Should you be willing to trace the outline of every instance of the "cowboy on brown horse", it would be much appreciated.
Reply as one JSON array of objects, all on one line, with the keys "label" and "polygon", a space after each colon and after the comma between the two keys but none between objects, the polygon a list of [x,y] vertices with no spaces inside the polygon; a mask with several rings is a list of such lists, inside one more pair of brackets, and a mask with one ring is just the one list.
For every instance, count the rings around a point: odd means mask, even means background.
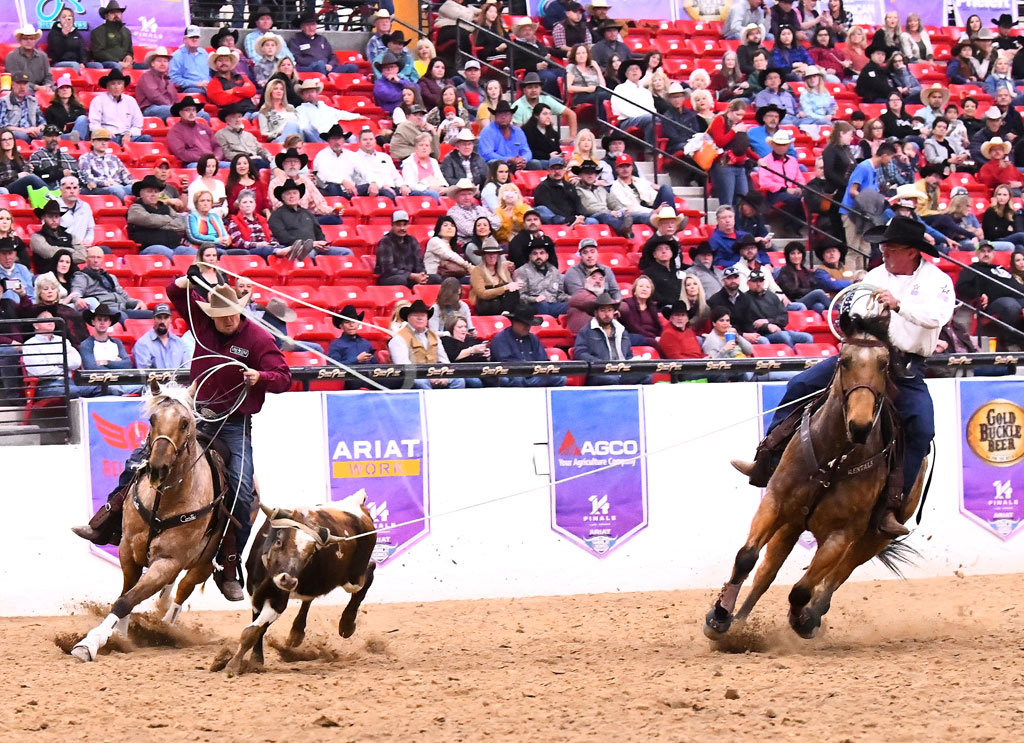
[{"label": "cowboy on brown horse", "polygon": [[[923,378],[924,360],[935,351],[940,331],[951,319],[955,303],[952,280],[931,262],[922,259],[921,253],[938,256],[935,246],[926,241],[923,223],[896,215],[888,225],[867,230],[865,240],[880,245],[884,263],[866,274],[863,285],[874,289],[874,300],[889,313],[889,343],[902,359],[893,359],[894,381],[899,393],[893,402],[899,416],[905,441],[902,471],[903,481],[888,489],[887,509],[878,524],[879,533],[889,537],[898,537],[910,533],[897,517],[913,486],[934,435],[934,414],[932,401]],[[799,426],[801,415],[793,413],[793,403],[827,387],[834,375],[840,358],[833,356],[791,379],[784,396],[753,462],[733,461],[733,466],[750,478],[750,485],[766,487],[786,445]]]},{"label": "cowboy on brown horse", "polygon": [[[231,287],[219,286],[210,292],[210,302],[202,302],[189,285],[189,277],[181,276],[168,286],[167,295],[177,310],[188,322],[196,339],[196,353],[191,364],[190,381],[197,382],[197,405],[206,421],[199,424],[200,431],[224,444],[230,453],[225,463],[229,505],[234,528],[228,530],[216,562],[223,568],[213,574],[224,596],[233,602],[243,600],[240,557],[250,533],[254,497],[251,434],[251,418],[262,408],[266,394],[284,392],[290,388],[291,374],[283,355],[268,332],[241,314],[247,302],[246,296],[238,297]],[[87,525],[72,529],[79,536],[99,544],[109,543],[118,530],[126,488],[121,488]],[[146,452],[134,452],[130,461],[142,462]]]}]

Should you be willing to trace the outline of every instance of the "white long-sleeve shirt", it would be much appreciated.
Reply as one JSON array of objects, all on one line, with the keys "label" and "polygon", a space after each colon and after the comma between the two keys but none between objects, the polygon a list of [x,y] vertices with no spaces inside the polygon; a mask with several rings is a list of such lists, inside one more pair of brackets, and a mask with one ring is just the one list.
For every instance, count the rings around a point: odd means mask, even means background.
[{"label": "white long-sleeve shirt", "polygon": [[63,340],[67,355],[68,369],[72,371],[81,367],[82,362],[79,352],[64,339],[54,335],[45,335],[37,334],[26,340],[22,347],[22,355],[26,370],[31,377],[63,377],[63,357],[59,346]]},{"label": "white long-sleeve shirt", "polygon": [[346,181],[354,181],[353,173],[355,164],[354,153],[348,150],[342,149],[340,153],[336,153],[328,146],[322,149],[315,157],[313,161],[313,170],[321,180],[327,183],[341,184]]},{"label": "white long-sleeve shirt", "polygon": [[354,153],[354,161],[353,165],[356,184],[375,183],[382,187],[397,188],[405,184],[393,161],[387,154],[377,151],[371,154],[359,150]]},{"label": "white long-sleeve shirt", "polygon": [[926,357],[934,353],[941,330],[951,319],[955,305],[955,293],[953,283],[949,276],[923,257],[917,271],[909,275],[892,275],[883,265],[869,271],[864,279],[864,284],[890,291],[900,303],[900,311],[891,313],[889,328],[889,336],[893,346],[906,352]]},{"label": "white long-sleeve shirt", "polygon": [[618,117],[627,119],[645,116],[653,116],[655,105],[651,92],[646,88],[627,80],[614,88],[616,95],[611,97],[612,112]]}]

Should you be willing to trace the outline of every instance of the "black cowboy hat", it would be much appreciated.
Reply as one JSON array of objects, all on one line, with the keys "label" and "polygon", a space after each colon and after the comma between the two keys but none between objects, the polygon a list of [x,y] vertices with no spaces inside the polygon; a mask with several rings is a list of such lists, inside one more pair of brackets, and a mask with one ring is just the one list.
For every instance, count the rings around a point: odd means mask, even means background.
[{"label": "black cowboy hat", "polygon": [[674,236],[662,235],[655,235],[648,240],[643,246],[642,257],[647,260],[653,261],[653,254],[656,248],[662,245],[668,245],[672,251],[672,262],[678,257],[680,250],[680,245],[678,241]]},{"label": "black cowboy hat", "polygon": [[767,113],[772,112],[779,113],[780,119],[786,115],[787,111],[774,103],[770,103],[757,109],[755,113],[755,118],[758,124],[764,126],[764,117]]},{"label": "black cowboy hat", "polygon": [[683,302],[679,301],[662,307],[661,312],[662,316],[668,321],[672,315],[677,313],[688,314],[688,309]]},{"label": "black cowboy hat", "polygon": [[891,243],[903,245],[917,250],[937,258],[939,254],[935,246],[925,239],[926,232],[924,223],[912,218],[900,216],[894,216],[888,224],[876,226],[869,229],[863,235],[864,240],[872,244]]},{"label": "black cowboy hat", "polygon": [[218,117],[221,121],[227,121],[228,116],[235,114],[244,114],[248,110],[244,102],[235,102],[219,108]]},{"label": "black cowboy hat", "polygon": [[689,247],[688,253],[691,260],[695,260],[698,255],[705,254],[714,255],[714,250],[708,241],[700,241],[698,245]]},{"label": "black cowboy hat", "polygon": [[105,6],[100,6],[98,12],[101,18],[105,19],[110,11],[126,11],[125,7],[120,6],[117,0],[112,0]]},{"label": "black cowboy hat", "polygon": [[581,162],[579,165],[575,165],[570,168],[571,173],[575,175],[580,175],[584,173],[600,173],[601,169],[595,161],[588,159]]},{"label": "black cowboy hat", "polygon": [[272,19],[274,15],[272,9],[265,5],[261,5],[252,11],[249,17],[248,22],[249,27],[254,28],[257,20],[263,16],[271,16]]},{"label": "black cowboy hat", "polygon": [[769,210],[769,206],[761,192],[756,190],[751,190],[744,194],[738,197],[739,201],[744,202],[760,213],[763,213]]},{"label": "black cowboy hat", "polygon": [[501,99],[490,113],[493,115],[504,113],[513,113],[511,106],[507,100]]},{"label": "black cowboy hat", "polygon": [[785,79],[785,74],[783,70],[773,67],[768,67],[760,73],[759,80],[762,87],[765,87],[765,80],[770,73],[775,73],[779,74],[780,78],[784,83]]},{"label": "black cowboy hat", "polygon": [[300,199],[305,195],[306,189],[304,184],[295,182],[292,178],[287,178],[283,184],[274,189],[274,195],[277,200],[283,201],[282,195],[286,192],[292,190],[297,190],[300,194]]},{"label": "black cowboy hat", "polygon": [[211,37],[210,46],[216,49],[222,45],[220,42],[227,37],[232,37],[237,45],[239,37],[238,31],[234,30],[227,26],[223,26]]},{"label": "black cowboy hat", "polygon": [[388,51],[384,53],[379,61],[373,63],[374,67],[379,71],[382,71],[385,66],[392,65],[400,66],[400,62],[398,58],[394,53]]},{"label": "black cowboy hat", "polygon": [[283,170],[284,162],[288,159],[298,159],[300,162],[300,168],[305,168],[308,163],[308,156],[303,153],[301,153],[295,148],[288,148],[290,149],[278,153],[275,157],[275,163],[276,167]]},{"label": "black cowboy hat", "polygon": [[996,27],[1003,28],[1011,28],[1019,22],[1009,14],[1003,13],[997,18],[991,19],[991,21]]},{"label": "black cowboy hat", "polygon": [[733,249],[738,252],[739,249],[749,245],[754,246],[758,245],[756,238],[752,234],[746,233],[735,240],[733,244]]},{"label": "black cowboy hat", "polygon": [[840,253],[839,265],[844,265],[848,250],[848,246],[845,244],[836,244],[832,242],[824,242],[814,246],[813,251],[820,264],[825,262],[823,256],[825,250],[831,248],[835,248],[839,249]]},{"label": "black cowboy hat", "polygon": [[147,174],[144,178],[132,184],[132,192],[135,197],[139,198],[143,189],[150,188],[162,191],[167,185],[162,182],[153,174]]},{"label": "black cowboy hat", "polygon": [[922,167],[919,172],[920,178],[925,178],[931,175],[940,175],[944,176],[948,175],[948,165],[943,162],[941,163],[929,163]]},{"label": "black cowboy hat", "polygon": [[51,199],[42,207],[36,208],[33,210],[37,218],[41,219],[46,215],[60,216],[64,213],[57,201]]},{"label": "black cowboy hat", "polygon": [[427,314],[428,318],[432,317],[434,312],[433,307],[429,307],[420,299],[416,299],[409,306],[403,307],[399,310],[399,316],[402,321],[407,321],[408,316],[413,313],[417,313],[421,312]]},{"label": "black cowboy hat", "polygon": [[385,44],[400,43],[404,46],[408,41],[401,30],[397,29],[381,38]]},{"label": "black cowboy hat", "polygon": [[294,19],[292,25],[295,28],[300,28],[303,23],[310,22],[319,23],[319,18],[315,10],[311,7],[305,10]]},{"label": "black cowboy hat", "polygon": [[347,305],[342,307],[338,313],[338,314],[344,317],[332,316],[332,322],[336,328],[341,328],[343,322],[347,320],[355,320],[362,321],[365,315],[365,312],[357,312],[355,307],[352,305]]},{"label": "black cowboy hat", "polygon": [[601,33],[613,29],[617,31],[622,30],[619,22],[611,18],[607,18],[601,23],[597,29]]},{"label": "black cowboy hat", "polygon": [[101,77],[98,82],[99,86],[105,89],[109,84],[109,83],[119,81],[124,82],[126,86],[130,84],[131,80],[130,76],[125,75],[119,68],[114,68],[107,74]]},{"label": "black cowboy hat", "polygon": [[536,316],[535,305],[522,302],[513,309],[514,310],[501,312],[503,316],[509,318],[510,320],[520,322],[530,326],[539,326],[543,324],[543,320]]},{"label": "black cowboy hat", "polygon": [[604,292],[593,300],[596,307],[613,306],[618,306],[621,304],[620,300],[615,300],[608,292]]},{"label": "black cowboy hat", "polygon": [[178,116],[182,109],[188,107],[193,107],[196,109],[197,113],[205,108],[205,104],[196,100],[187,94],[186,96],[171,106],[170,110],[172,116]]},{"label": "black cowboy hat", "polygon": [[612,131],[602,137],[601,142],[602,149],[608,150],[611,143],[617,141],[621,141],[625,143],[629,143],[624,133]]},{"label": "black cowboy hat", "polygon": [[644,71],[643,62],[638,58],[632,58],[625,60],[621,63],[619,73],[622,79],[625,79],[626,73],[630,67],[636,66],[640,69],[642,74]]},{"label": "black cowboy hat", "polygon": [[120,312],[112,308],[106,304],[102,303],[97,306],[95,310],[91,309],[87,309],[83,311],[82,316],[86,324],[93,325],[95,317],[100,316],[106,316],[114,320],[119,320],[121,316]]},{"label": "black cowboy hat", "polygon": [[322,140],[327,141],[333,137],[339,137],[343,139],[349,139],[353,136],[352,133],[345,130],[336,122],[329,130],[320,134]]}]

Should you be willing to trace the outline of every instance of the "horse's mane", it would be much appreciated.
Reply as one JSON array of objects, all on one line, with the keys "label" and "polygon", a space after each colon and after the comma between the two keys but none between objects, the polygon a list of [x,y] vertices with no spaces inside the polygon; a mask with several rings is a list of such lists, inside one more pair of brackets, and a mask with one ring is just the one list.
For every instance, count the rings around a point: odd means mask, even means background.
[{"label": "horse's mane", "polygon": [[160,386],[160,392],[156,394],[148,391],[143,399],[143,411],[146,416],[151,415],[158,406],[167,401],[172,401],[181,404],[190,414],[193,410],[193,401],[188,388],[177,383],[171,382]]},{"label": "horse's mane", "polygon": [[840,328],[846,337],[852,337],[858,335],[865,335],[885,343],[889,345],[889,314],[866,316],[845,313],[840,316]]}]

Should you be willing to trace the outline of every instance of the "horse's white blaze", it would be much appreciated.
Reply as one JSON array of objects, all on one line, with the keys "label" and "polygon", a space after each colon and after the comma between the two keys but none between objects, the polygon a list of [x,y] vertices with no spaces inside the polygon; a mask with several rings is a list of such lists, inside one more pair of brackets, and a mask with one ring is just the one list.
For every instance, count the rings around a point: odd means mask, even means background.
[{"label": "horse's white blaze", "polygon": [[253,627],[260,627],[268,625],[274,622],[281,615],[274,610],[269,602],[265,602],[261,611],[257,618],[248,626]]}]

